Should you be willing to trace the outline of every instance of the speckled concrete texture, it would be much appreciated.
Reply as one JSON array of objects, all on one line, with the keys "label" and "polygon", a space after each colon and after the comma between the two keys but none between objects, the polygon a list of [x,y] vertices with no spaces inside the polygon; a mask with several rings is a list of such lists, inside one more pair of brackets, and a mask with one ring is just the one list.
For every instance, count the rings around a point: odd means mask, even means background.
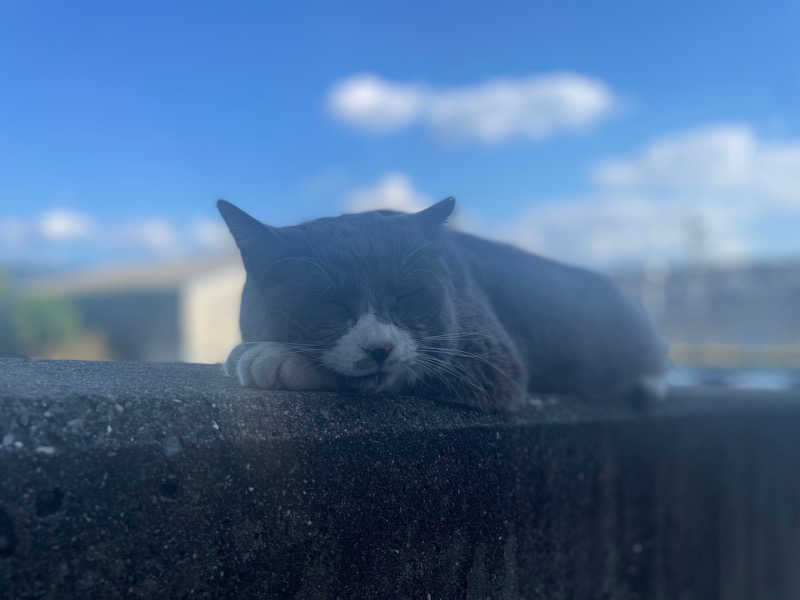
[{"label": "speckled concrete texture", "polygon": [[487,415],[424,399],[265,392],[238,388],[217,366],[39,361],[0,359],[0,598],[411,598],[772,599],[800,598],[800,399],[784,393],[685,390],[645,415],[556,398],[537,398],[515,416]]}]

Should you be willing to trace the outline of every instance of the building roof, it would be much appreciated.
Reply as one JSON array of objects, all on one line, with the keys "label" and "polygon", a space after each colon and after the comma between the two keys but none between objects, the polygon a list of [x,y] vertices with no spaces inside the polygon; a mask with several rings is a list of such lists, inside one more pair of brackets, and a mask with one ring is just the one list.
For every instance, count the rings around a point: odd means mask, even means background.
[{"label": "building roof", "polygon": [[28,287],[31,291],[50,296],[65,296],[124,291],[161,290],[175,289],[195,278],[226,267],[242,266],[238,255],[234,252],[200,258],[173,260],[155,263],[137,264],[109,265],[32,279],[28,283]]}]

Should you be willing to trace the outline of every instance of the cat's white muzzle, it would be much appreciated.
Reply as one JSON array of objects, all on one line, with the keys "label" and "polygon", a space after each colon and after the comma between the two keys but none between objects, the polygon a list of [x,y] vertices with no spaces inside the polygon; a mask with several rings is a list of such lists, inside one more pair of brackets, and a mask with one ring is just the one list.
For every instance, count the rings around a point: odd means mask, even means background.
[{"label": "cat's white muzzle", "polygon": [[348,377],[367,377],[382,374],[386,375],[375,379],[396,380],[416,358],[416,344],[409,332],[390,323],[379,321],[373,313],[365,313],[358,320],[355,325],[340,338],[331,349],[322,354],[321,360],[324,365],[335,372]]}]

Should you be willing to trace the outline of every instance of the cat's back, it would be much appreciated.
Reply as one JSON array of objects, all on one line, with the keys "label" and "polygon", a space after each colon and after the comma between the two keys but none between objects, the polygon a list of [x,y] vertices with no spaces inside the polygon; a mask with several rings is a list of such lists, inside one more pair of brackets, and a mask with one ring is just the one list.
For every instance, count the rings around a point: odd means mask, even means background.
[{"label": "cat's back", "polygon": [[600,385],[639,375],[663,372],[666,361],[666,347],[642,308],[624,296],[609,278],[585,269],[568,265],[523,251],[513,246],[454,231],[452,237],[453,247],[472,274],[475,284],[481,288],[498,318],[516,343],[528,364],[534,384],[538,383],[538,389],[566,390]]}]

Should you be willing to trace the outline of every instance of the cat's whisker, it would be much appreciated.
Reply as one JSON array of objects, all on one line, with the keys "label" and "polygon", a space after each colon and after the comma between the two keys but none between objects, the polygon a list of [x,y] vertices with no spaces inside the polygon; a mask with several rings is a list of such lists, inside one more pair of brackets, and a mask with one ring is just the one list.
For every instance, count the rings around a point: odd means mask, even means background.
[{"label": "cat's whisker", "polygon": [[[485,387],[476,382],[473,376],[461,366],[456,364],[431,355],[419,355],[418,360],[423,363],[426,362],[437,371],[437,374],[444,373],[451,376],[453,380],[461,383],[465,383],[480,393],[486,393]],[[443,381],[447,381],[446,377]]]},{"label": "cat's whisker", "polygon": [[419,360],[417,364],[423,372],[424,377],[419,380],[425,388],[434,389],[443,384],[450,392],[455,393],[454,386],[449,377],[441,377],[442,371],[433,365],[423,360]]},{"label": "cat's whisker", "polygon": [[306,349],[321,350],[326,348],[326,346],[318,344],[311,344],[289,343],[284,343],[285,346],[292,348],[299,348]]},{"label": "cat's whisker", "polygon": [[497,365],[482,355],[458,349],[426,346],[422,346],[417,349],[427,352],[434,352],[441,355],[474,359],[479,361],[494,369],[497,372],[512,381],[514,381],[513,377]]},{"label": "cat's whisker", "polygon": [[458,331],[446,333],[420,337],[420,343],[439,343],[451,341],[457,342],[464,341],[471,341],[486,340],[490,341],[492,339],[490,335],[484,332],[470,331]]}]

